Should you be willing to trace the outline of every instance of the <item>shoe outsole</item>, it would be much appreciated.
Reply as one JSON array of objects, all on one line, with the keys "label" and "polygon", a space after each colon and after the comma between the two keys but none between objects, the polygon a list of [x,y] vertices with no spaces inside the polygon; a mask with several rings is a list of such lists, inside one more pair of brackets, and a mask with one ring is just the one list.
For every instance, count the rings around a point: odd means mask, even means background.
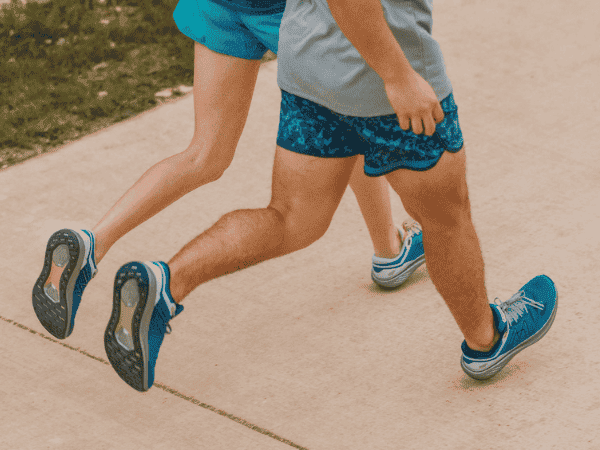
[{"label": "shoe outsole", "polygon": [[521,351],[537,342],[545,336],[554,322],[558,306],[558,294],[557,292],[555,302],[555,307],[550,317],[544,326],[539,331],[507,353],[494,364],[487,368],[483,371],[477,372],[472,371],[466,366],[462,357],[461,358],[461,367],[468,376],[477,380],[486,380],[493,377],[498,373]]},{"label": "shoe outsole", "polygon": [[[138,391],[144,392],[149,390],[148,383],[148,337],[149,327],[154,307],[153,302],[149,299],[155,299],[157,283],[151,270],[140,262],[133,262],[125,265],[120,268],[115,277],[113,296],[113,307],[110,320],[105,331],[104,341],[106,353],[110,363],[122,380]],[[117,326],[120,320],[121,308],[121,291],[126,282],[132,279],[136,281],[139,294],[139,300],[134,311],[132,325],[132,334],[134,349],[130,351],[124,348],[117,340],[115,335]]]},{"label": "shoe outsole", "polygon": [[373,269],[371,272],[371,277],[373,281],[377,284],[382,287],[389,288],[394,288],[398,287],[406,281],[425,261],[425,255],[422,255],[411,263],[406,270],[395,276],[389,279],[381,279],[376,277]]},{"label": "shoe outsole", "polygon": [[[73,307],[73,293],[78,276],[84,264],[85,246],[80,236],[72,230],[62,229],[53,234],[49,239],[46,250],[43,269],[33,288],[32,297],[33,308],[39,321],[50,334],[59,339],[65,339],[72,333],[71,318]],[[67,245],[69,258],[61,276],[59,290],[59,303],[54,302],[44,291],[44,287],[50,275],[54,251],[61,245]]]}]

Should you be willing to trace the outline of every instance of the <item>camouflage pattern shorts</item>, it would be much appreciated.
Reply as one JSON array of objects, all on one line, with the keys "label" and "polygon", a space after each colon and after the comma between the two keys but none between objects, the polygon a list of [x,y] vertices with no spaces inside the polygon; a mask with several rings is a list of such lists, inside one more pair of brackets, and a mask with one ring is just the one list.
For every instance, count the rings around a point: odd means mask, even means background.
[{"label": "camouflage pattern shorts", "polygon": [[410,131],[401,130],[396,114],[371,117],[356,117],[339,114],[321,105],[282,90],[282,97],[277,145],[293,152],[324,158],[339,158],[360,155],[365,155],[364,173],[369,176],[381,176],[399,169],[425,171],[435,166],[445,150],[455,154],[463,147],[463,139],[458,118],[457,108],[452,93],[440,102],[445,115],[443,121],[436,126],[436,132],[431,136],[417,135]]}]

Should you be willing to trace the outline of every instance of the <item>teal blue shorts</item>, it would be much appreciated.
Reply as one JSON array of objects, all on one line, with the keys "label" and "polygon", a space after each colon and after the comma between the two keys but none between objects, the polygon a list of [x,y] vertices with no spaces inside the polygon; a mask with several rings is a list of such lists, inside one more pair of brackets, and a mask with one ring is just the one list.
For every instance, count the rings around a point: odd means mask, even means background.
[{"label": "teal blue shorts", "polygon": [[173,14],[176,25],[182,33],[212,50],[219,53],[250,60],[260,60],[269,49],[276,54],[278,49],[279,32],[283,11],[270,14],[251,14],[239,11],[208,0],[180,0]]}]

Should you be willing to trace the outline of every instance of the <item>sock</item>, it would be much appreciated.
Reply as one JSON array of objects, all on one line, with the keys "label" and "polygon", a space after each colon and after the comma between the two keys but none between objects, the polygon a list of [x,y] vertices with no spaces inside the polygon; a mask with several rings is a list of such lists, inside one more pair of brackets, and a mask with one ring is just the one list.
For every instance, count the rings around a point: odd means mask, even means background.
[{"label": "sock", "polygon": [[495,327],[499,334],[499,339],[489,352],[482,352],[471,349],[466,343],[466,341],[463,342],[462,349],[464,354],[469,357],[474,358],[485,358],[490,356],[495,353],[501,344],[503,335],[505,331],[505,327],[501,327],[499,313],[495,308],[491,307],[493,314]]}]

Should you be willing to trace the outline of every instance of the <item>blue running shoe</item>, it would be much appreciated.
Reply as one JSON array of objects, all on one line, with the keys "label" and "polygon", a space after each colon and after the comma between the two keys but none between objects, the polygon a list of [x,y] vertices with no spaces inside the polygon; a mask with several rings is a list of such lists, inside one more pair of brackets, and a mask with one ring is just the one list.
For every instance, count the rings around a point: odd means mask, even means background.
[{"label": "blue running shoe", "polygon": [[422,239],[422,232],[420,224],[414,221],[404,221],[403,228],[399,230],[403,243],[401,251],[398,257],[394,259],[390,259],[380,258],[374,255],[372,261],[373,265],[371,275],[374,282],[383,287],[390,288],[394,288],[399,286],[407,280],[413,272],[419,268],[425,261],[425,257]]},{"label": "blue running shoe", "polygon": [[40,322],[48,332],[58,339],[64,339],[72,333],[76,314],[80,304],[83,292],[90,280],[96,275],[97,271],[95,260],[95,239],[92,231],[84,230],[63,229],[54,233],[50,238],[47,245],[43,269],[33,288],[32,297],[33,308]]},{"label": "blue running shoe", "polygon": [[168,322],[174,317],[183,311],[183,307],[173,301],[170,291],[170,269],[165,262],[130,262],[119,269],[115,277],[112,315],[106,329],[104,338],[106,354],[113,368],[122,379],[133,388],[141,392],[148,391],[153,384],[157,357],[164,338],[165,333],[170,334],[171,328]]},{"label": "blue running shoe", "polygon": [[461,365],[465,373],[474,379],[483,380],[490,378],[496,374],[518,353],[541,339],[549,330],[555,318],[557,307],[557,292],[553,281],[545,275],[541,275],[532,279],[507,301],[490,305],[494,315],[495,325],[501,336],[496,345],[490,351],[485,353],[471,350],[463,340],[462,349]]}]

